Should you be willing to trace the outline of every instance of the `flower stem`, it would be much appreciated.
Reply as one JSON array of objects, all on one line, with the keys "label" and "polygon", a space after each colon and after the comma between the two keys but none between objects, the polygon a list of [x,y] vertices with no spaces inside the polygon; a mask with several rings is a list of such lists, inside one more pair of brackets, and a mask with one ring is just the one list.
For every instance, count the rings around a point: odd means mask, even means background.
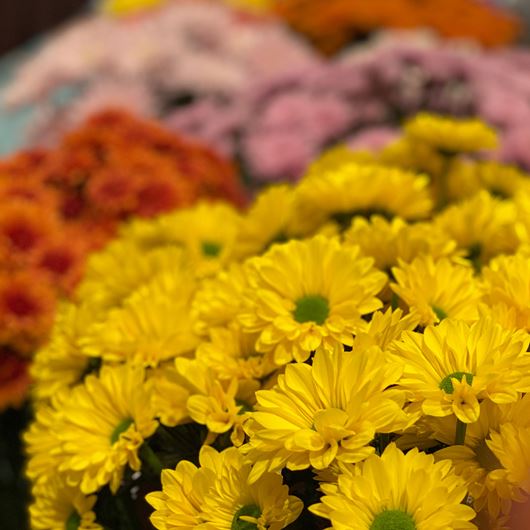
[{"label": "flower stem", "polygon": [[160,475],[163,469],[161,461],[148,444],[149,443],[145,442],[141,447],[139,452],[141,460],[148,465],[155,474]]},{"label": "flower stem", "polygon": [[455,445],[464,445],[465,443],[466,432],[467,428],[467,424],[457,419],[456,427],[455,440]]}]

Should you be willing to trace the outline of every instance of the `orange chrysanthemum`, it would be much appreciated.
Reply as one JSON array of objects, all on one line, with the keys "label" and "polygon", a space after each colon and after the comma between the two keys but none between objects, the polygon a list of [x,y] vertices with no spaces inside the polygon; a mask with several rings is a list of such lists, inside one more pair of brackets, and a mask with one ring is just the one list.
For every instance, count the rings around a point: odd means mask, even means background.
[{"label": "orange chrysanthemum", "polygon": [[53,313],[56,300],[54,290],[45,277],[32,269],[9,274],[0,275],[0,347],[11,347],[20,352],[30,354],[45,339],[53,321]]},{"label": "orange chrysanthemum", "polygon": [[316,46],[326,53],[334,53],[353,40],[379,28],[398,28],[431,27],[443,36],[474,39],[486,46],[495,46],[507,44],[515,40],[520,29],[517,19],[499,8],[487,5],[479,0],[424,0],[420,2],[412,0],[274,0],[275,11],[286,20],[295,29],[310,38]]}]

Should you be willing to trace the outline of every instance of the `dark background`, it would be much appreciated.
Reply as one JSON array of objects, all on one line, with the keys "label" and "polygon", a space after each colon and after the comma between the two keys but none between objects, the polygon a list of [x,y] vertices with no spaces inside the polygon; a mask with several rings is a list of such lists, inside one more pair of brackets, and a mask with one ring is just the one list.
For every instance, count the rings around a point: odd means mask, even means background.
[{"label": "dark background", "polygon": [[58,24],[90,3],[89,0],[0,0],[0,55],[25,42],[35,35],[44,31]]}]

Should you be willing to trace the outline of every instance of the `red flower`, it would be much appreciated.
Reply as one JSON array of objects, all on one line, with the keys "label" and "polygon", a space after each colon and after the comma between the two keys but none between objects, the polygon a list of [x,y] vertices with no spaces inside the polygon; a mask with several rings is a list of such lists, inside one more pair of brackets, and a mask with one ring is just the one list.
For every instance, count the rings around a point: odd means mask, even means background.
[{"label": "red flower", "polygon": [[11,406],[16,407],[20,406],[24,400],[28,390],[30,382],[30,378],[28,372],[28,361],[18,356],[9,350],[0,348],[0,412]]}]

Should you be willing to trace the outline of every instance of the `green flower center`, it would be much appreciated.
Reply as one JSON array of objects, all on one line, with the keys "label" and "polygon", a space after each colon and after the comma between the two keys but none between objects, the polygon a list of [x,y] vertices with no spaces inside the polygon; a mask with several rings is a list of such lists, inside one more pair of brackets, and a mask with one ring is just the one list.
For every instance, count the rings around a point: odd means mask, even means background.
[{"label": "green flower center", "polygon": [[323,297],[319,295],[307,295],[297,300],[294,312],[294,317],[297,322],[301,323],[310,322],[314,322],[319,325],[322,325],[326,320],[329,315],[329,305],[327,300]]},{"label": "green flower center", "polygon": [[69,517],[65,524],[65,530],[78,530],[79,527],[81,523],[81,518],[79,514],[74,510]]},{"label": "green flower center", "polygon": [[371,525],[369,530],[416,530],[416,526],[413,517],[406,512],[399,510],[385,510],[376,516]]},{"label": "green flower center", "polygon": [[444,310],[437,306],[432,306],[432,308],[437,317],[440,321],[444,320],[448,316],[446,312]]},{"label": "green flower center", "polygon": [[242,507],[238,510],[234,516],[231,527],[231,530],[257,530],[257,525],[254,523],[248,522],[240,519],[241,516],[248,516],[256,518],[256,519],[260,517],[261,513],[261,509],[256,505],[252,504],[250,505],[246,505]]},{"label": "green flower center", "polygon": [[447,394],[451,394],[455,391],[452,383],[452,379],[456,379],[461,382],[463,379],[465,377],[468,384],[471,385],[473,381],[473,374],[465,372],[455,372],[448,375],[440,382],[439,387],[441,389]]},{"label": "green flower center", "polygon": [[119,439],[120,435],[128,429],[130,425],[134,423],[132,418],[126,418],[120,422],[111,435],[111,444],[115,444]]},{"label": "green flower center", "polygon": [[220,253],[222,249],[221,245],[217,243],[209,241],[203,241],[202,244],[202,252],[204,256],[211,257],[217,257]]}]

